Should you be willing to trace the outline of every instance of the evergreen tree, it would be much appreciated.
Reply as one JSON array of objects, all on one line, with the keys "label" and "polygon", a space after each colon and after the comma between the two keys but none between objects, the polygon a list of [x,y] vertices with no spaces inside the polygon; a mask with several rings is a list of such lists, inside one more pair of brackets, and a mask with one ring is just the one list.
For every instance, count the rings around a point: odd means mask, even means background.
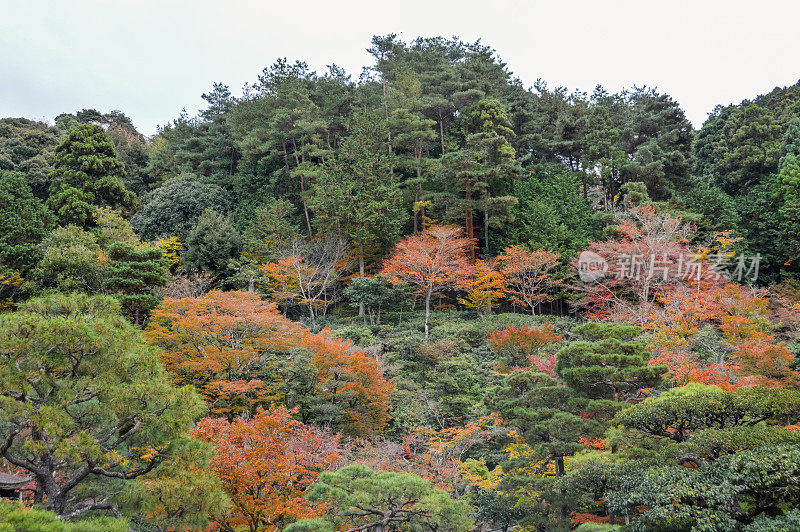
[{"label": "evergreen tree", "polygon": [[108,252],[108,265],[105,272],[104,287],[107,292],[115,294],[121,305],[123,312],[132,319],[134,325],[139,325],[145,317],[159,302],[160,298],[154,294],[154,289],[166,285],[169,279],[169,261],[163,256],[163,252],[159,247],[139,246],[124,242],[115,242],[110,245]]}]

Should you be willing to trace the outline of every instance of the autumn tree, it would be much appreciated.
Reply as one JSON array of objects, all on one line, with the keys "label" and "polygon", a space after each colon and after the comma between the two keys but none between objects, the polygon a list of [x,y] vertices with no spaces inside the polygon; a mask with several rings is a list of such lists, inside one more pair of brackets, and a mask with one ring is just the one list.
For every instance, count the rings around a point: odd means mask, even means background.
[{"label": "autumn tree", "polygon": [[329,306],[337,301],[340,295],[336,288],[344,273],[351,263],[348,249],[344,241],[336,238],[324,240],[295,240],[288,250],[284,252],[284,257],[275,262],[262,265],[261,270],[266,278],[264,291],[268,297],[285,306],[295,303],[302,304],[308,308],[312,324],[316,324],[316,318],[319,313],[325,314]]},{"label": "autumn tree", "polygon": [[481,316],[491,313],[491,310],[504,295],[503,288],[505,279],[501,273],[494,268],[492,264],[488,263],[484,260],[478,259],[472,269],[468,273],[469,276],[462,282],[466,295],[458,300],[464,305],[477,311]]},{"label": "autumn tree", "polygon": [[153,312],[145,333],[149,340],[163,349],[162,361],[179,382],[194,384],[201,392],[213,412],[231,418],[243,412],[252,414],[259,405],[279,404],[291,408],[298,407],[297,414],[302,421],[330,426],[349,435],[366,435],[381,429],[389,419],[389,394],[393,388],[378,368],[376,361],[347,342],[331,336],[327,331],[314,334],[280,315],[275,305],[250,292],[228,292],[212,291],[198,298],[165,299]]},{"label": "autumn tree", "polygon": [[507,248],[496,258],[499,270],[504,279],[505,290],[507,295],[513,302],[530,308],[531,314],[535,315],[536,307],[542,303],[550,301],[554,298],[552,290],[560,284],[554,271],[559,264],[560,255],[543,250],[528,251],[521,246],[512,246]]},{"label": "autumn tree", "polygon": [[687,245],[694,233],[694,229],[678,218],[656,212],[651,205],[633,208],[626,212],[615,227],[615,237],[607,241],[591,243],[588,250],[599,261],[604,261],[607,267],[603,276],[583,286],[584,296],[579,305],[589,310],[592,317],[634,323],[640,326],[646,325],[648,315],[658,304],[659,297],[682,284],[696,284],[713,276],[718,280],[722,279],[708,264],[701,261],[701,256],[692,252]]},{"label": "autumn tree", "polygon": [[179,383],[196,385],[214,413],[230,415],[252,410],[265,396],[264,382],[259,378],[256,370],[258,362],[267,350],[286,350],[291,342],[291,335],[296,333],[296,327],[277,312],[274,304],[262,300],[255,294],[247,292],[228,292],[212,291],[198,298],[165,299],[153,312],[146,331],[146,338],[163,349],[162,359],[166,368],[174,374]]},{"label": "autumn tree", "polygon": [[460,229],[452,227],[433,226],[428,228],[419,235],[406,238],[397,244],[391,256],[384,264],[383,272],[392,283],[408,283],[415,287],[415,291],[422,296],[425,303],[425,335],[428,336],[430,320],[430,303],[433,295],[458,283],[469,269],[469,264],[466,251],[472,244],[472,240],[462,237]]},{"label": "autumn tree", "polygon": [[200,422],[195,432],[196,438],[213,443],[218,451],[210,466],[220,478],[233,503],[231,515],[224,520],[229,527],[244,526],[250,531],[279,531],[295,520],[322,515],[325,506],[304,498],[319,474],[341,459],[338,439],[320,430],[292,419],[293,412],[283,407],[272,407],[266,410],[259,408],[251,420],[240,419],[231,423],[223,419],[206,418]]}]

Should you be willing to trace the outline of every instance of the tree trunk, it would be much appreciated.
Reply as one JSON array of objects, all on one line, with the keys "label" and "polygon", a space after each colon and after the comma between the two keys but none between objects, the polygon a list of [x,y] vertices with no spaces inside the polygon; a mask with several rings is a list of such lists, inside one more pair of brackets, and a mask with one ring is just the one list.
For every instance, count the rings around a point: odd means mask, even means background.
[{"label": "tree trunk", "polygon": [[430,311],[430,302],[432,294],[430,290],[426,293],[425,304],[425,336],[427,340],[429,333]]},{"label": "tree trunk", "polygon": [[[469,180],[467,180],[466,185],[465,198],[466,202],[465,225],[466,235],[470,240],[474,239],[473,211],[471,205],[471,184]],[[474,264],[475,258],[475,246],[473,241],[470,245],[470,254],[471,260]]]},{"label": "tree trunk", "polygon": [[[359,243],[359,269],[360,277],[364,277],[365,273],[364,258],[364,250],[363,243]],[[359,304],[359,317],[364,317],[365,313],[365,308],[363,300]]]}]

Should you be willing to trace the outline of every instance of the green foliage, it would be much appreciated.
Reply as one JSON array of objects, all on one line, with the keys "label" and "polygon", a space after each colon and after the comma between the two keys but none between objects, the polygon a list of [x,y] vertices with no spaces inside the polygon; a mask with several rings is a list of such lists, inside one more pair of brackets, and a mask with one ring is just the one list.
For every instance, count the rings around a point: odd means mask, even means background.
[{"label": "green foliage", "polygon": [[163,255],[162,248],[146,246],[136,246],[126,242],[116,241],[108,247],[108,262],[103,283],[104,289],[119,300],[124,313],[131,318],[135,325],[140,324],[149,311],[153,309],[159,303],[160,299],[153,291],[159,287],[165,286],[169,279],[169,262]]},{"label": "green foliage", "polygon": [[49,213],[40,200],[33,195],[30,188],[21,175],[0,171],[0,211],[3,215],[0,219],[0,273],[6,273],[11,269],[24,277],[40,258],[40,252],[37,246],[45,236],[51,221]]},{"label": "green foliage", "polygon": [[238,231],[234,228],[230,217],[222,217],[215,211],[208,209],[200,217],[195,227],[186,238],[183,259],[184,267],[190,271],[202,271],[218,276],[225,274],[228,270],[231,259],[237,258],[241,248],[241,238]]},{"label": "green foliage", "polygon": [[542,249],[560,253],[565,261],[570,260],[587,247],[589,242],[597,236],[597,230],[590,205],[580,192],[580,181],[575,173],[553,166],[546,166],[529,176],[514,183],[513,195],[517,198],[518,203],[510,208],[510,214],[514,222],[501,234],[496,234],[497,242],[495,249],[501,249],[514,245],[522,245],[530,249]]},{"label": "green foliage", "polygon": [[102,274],[99,260],[101,251],[94,234],[74,225],[56,228],[40,245],[42,259],[32,272],[31,277],[39,286],[64,292],[81,291],[92,293],[96,293],[100,291],[102,284]]},{"label": "green foliage", "polygon": [[59,140],[60,133],[58,129],[42,123],[22,118],[1,118],[0,123],[0,173],[18,173],[25,176],[27,183],[34,195],[42,200],[46,199],[50,183],[50,177],[54,152]]},{"label": "green foliage", "polygon": [[16,503],[2,502],[0,506],[0,532],[125,532],[129,530],[128,520],[106,517],[92,518],[73,522],[58,520],[53,512],[29,508]]},{"label": "green foliage", "polygon": [[197,224],[198,219],[205,210],[212,209],[221,213],[227,213],[230,209],[228,194],[218,185],[203,183],[191,174],[182,174],[168,180],[164,185],[145,198],[143,208],[134,215],[131,222],[135,230],[145,239],[163,238],[169,236],[177,236],[183,241]]},{"label": "green foliage", "polygon": [[711,386],[696,386],[691,392],[676,394],[664,394],[660,397],[647,399],[622,411],[615,417],[614,422],[655,437],[672,439],[677,442],[689,441],[690,434],[696,431],[709,428],[724,429],[741,426],[751,426],[764,421],[774,422],[778,421],[787,422],[795,418],[800,407],[800,394],[794,390],[759,387],[732,391],[727,391]]},{"label": "green foliage", "polygon": [[[67,203],[63,197],[68,189],[61,186],[73,187],[83,192],[83,201],[91,200],[92,205],[113,207],[131,211],[139,204],[135,194],[126,188],[123,179],[125,175],[124,165],[117,160],[113,144],[101,126],[93,124],[85,124],[72,129],[62,143],[56,149],[51,177],[51,194],[58,194],[62,197],[52,203],[53,208],[62,218],[62,222],[86,223],[86,220],[73,219],[65,220],[64,207]],[[69,212],[76,211],[73,206]]]},{"label": "green foliage", "polygon": [[121,316],[118,305],[112,298],[58,295],[28,301],[16,312],[0,316],[0,383],[5,392],[0,401],[0,439],[4,442],[0,450],[4,459],[32,475],[41,493],[46,497],[46,507],[61,515],[112,506],[114,492],[111,485],[96,482],[105,477],[111,484],[145,475],[170,456],[178,439],[188,431],[202,411],[202,401],[191,388],[176,388],[171,383],[153,350],[144,341],[140,333]]},{"label": "green foliage", "polygon": [[[470,508],[465,502],[453,500],[444,490],[433,487],[430,482],[414,474],[383,471],[374,471],[362,465],[354,464],[342,468],[335,472],[323,472],[312,486],[308,498],[312,500],[325,501],[332,505],[326,520],[337,526],[341,523],[353,524],[360,527],[370,526],[397,527],[409,528],[427,526],[438,530],[469,532],[473,527],[473,521],[469,518]],[[290,526],[287,531],[309,530],[308,523],[302,521]]]},{"label": "green foliage", "polygon": [[[619,490],[609,496],[609,504],[616,512],[624,514],[633,511],[634,506],[644,507],[642,515],[632,523],[631,530],[739,530],[744,525],[756,521],[752,529],[758,530],[770,524],[786,523],[796,519],[795,513],[780,517],[800,502],[800,488],[796,480],[800,474],[800,446],[793,445],[763,447],[722,457],[711,465],[696,470],[678,467],[666,467],[649,469],[644,473],[629,475]],[[774,523],[768,523],[772,516],[778,517]]]},{"label": "green foliage", "polygon": [[646,342],[627,340],[640,331],[637,327],[615,324],[586,324],[575,329],[576,334],[595,339],[594,341],[575,341],[560,350],[557,354],[556,371],[566,384],[593,399],[609,399],[615,401],[624,401],[639,394],[640,389],[657,387],[662,381],[662,376],[666,371],[666,366],[651,366],[649,362],[650,356]]}]

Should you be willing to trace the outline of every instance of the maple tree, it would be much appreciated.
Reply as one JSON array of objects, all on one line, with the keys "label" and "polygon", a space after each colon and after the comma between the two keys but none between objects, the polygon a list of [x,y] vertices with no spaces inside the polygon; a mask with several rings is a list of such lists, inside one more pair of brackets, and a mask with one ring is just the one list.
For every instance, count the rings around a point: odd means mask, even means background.
[{"label": "maple tree", "polygon": [[531,314],[535,315],[536,307],[542,303],[553,300],[552,289],[560,285],[560,282],[556,279],[554,269],[558,266],[560,257],[559,253],[552,253],[542,249],[530,251],[521,246],[511,246],[504,249],[502,253],[496,258],[499,270],[504,279],[504,290],[507,296],[512,302],[530,308]]},{"label": "maple tree", "polygon": [[253,412],[257,406],[275,402],[290,407],[299,406],[299,415],[305,421],[315,420],[332,425],[349,434],[367,434],[383,427],[388,419],[389,406],[388,395],[393,388],[378,368],[376,361],[362,351],[352,348],[351,343],[334,337],[327,331],[314,334],[282,316],[273,303],[262,300],[256,293],[236,291],[228,292],[212,291],[198,298],[166,299],[154,311],[145,333],[149,341],[163,348],[162,361],[180,383],[191,383],[198,387],[213,413],[230,417],[243,412]]},{"label": "maple tree", "polygon": [[465,296],[458,301],[469,308],[475,309],[481,316],[491,313],[492,308],[496,305],[498,300],[504,296],[503,288],[505,280],[502,274],[494,268],[492,264],[480,259],[478,259],[467,278],[462,281],[463,288],[467,292]]},{"label": "maple tree", "polygon": [[214,443],[218,452],[212,463],[212,467],[233,502],[232,513],[226,520],[228,527],[244,525],[249,531],[278,531],[295,520],[322,515],[326,506],[303,498],[320,473],[334,464],[341,458],[338,438],[293,419],[294,410],[273,406],[268,409],[258,408],[253,418],[247,421],[240,419],[231,423],[224,419],[205,418],[199,423],[194,435],[198,439]]},{"label": "maple tree", "polygon": [[[632,323],[642,326],[646,325],[647,317],[658,303],[658,299],[681,284],[698,283],[713,276],[714,272],[700,261],[702,255],[691,251],[687,244],[694,234],[694,229],[677,218],[656,212],[650,204],[633,208],[626,212],[615,227],[616,237],[606,241],[590,243],[588,250],[607,265],[606,275],[582,286],[584,296],[579,305],[588,309],[591,319],[607,319]],[[576,261],[576,268],[581,265]]]},{"label": "maple tree", "polygon": [[263,352],[269,349],[287,349],[296,330],[295,326],[279,314],[274,303],[263,301],[258,295],[247,292],[228,292],[212,291],[198,298],[165,299],[153,312],[145,334],[150,341],[162,347],[162,360],[166,368],[174,374],[179,383],[190,383],[196,385],[215,414],[234,414],[250,409],[265,398],[264,382],[257,378],[253,368]]},{"label": "maple tree", "polygon": [[415,291],[422,296],[425,303],[425,336],[429,335],[430,315],[430,304],[432,296],[461,282],[465,274],[470,269],[466,251],[469,247],[474,245],[474,240],[462,237],[460,228],[443,226],[431,226],[422,231],[420,235],[408,237],[397,244],[391,256],[384,264],[383,273],[393,283],[407,283],[415,287]]},{"label": "maple tree", "polygon": [[542,359],[540,350],[545,347],[563,340],[563,336],[557,333],[550,321],[539,326],[533,327],[529,326],[521,327],[508,326],[503,330],[496,331],[487,335],[487,342],[492,350],[499,355],[508,357],[513,366],[521,366],[526,359],[535,364]]},{"label": "maple tree", "polygon": [[335,239],[301,241],[296,239],[286,256],[273,263],[263,264],[260,269],[267,279],[264,288],[267,295],[276,302],[285,306],[295,302],[305,305],[308,309],[313,325],[319,310],[324,314],[328,307],[337,301],[340,296],[333,289],[349,266],[350,260],[349,251],[343,241]]}]

